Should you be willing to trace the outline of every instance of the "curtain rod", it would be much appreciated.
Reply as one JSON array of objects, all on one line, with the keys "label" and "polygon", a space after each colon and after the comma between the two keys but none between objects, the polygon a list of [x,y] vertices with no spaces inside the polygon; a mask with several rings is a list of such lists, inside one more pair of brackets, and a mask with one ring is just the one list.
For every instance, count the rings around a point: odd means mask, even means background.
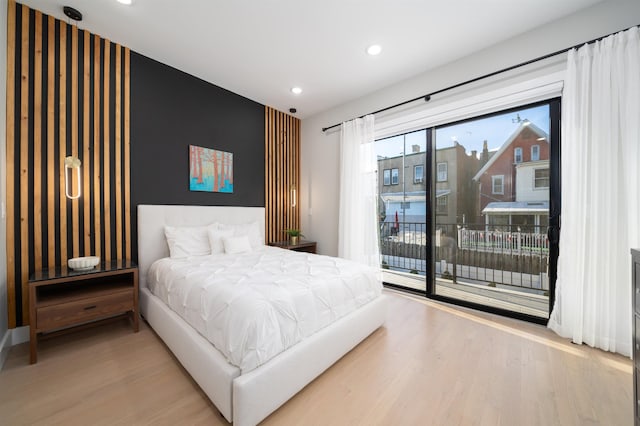
[{"label": "curtain rod", "polygon": [[[431,96],[435,95],[487,78],[524,66],[558,55],[583,46],[587,44],[592,44],[605,38],[617,33],[629,30],[629,29],[640,26],[640,24],[608,34],[573,46],[514,65],[459,83],[431,92],[427,94],[386,107],[358,117],[356,118],[362,118],[367,115],[377,114],[386,111],[423,99],[427,102],[431,100]],[[339,123],[326,127],[322,127],[323,132],[339,126],[343,123]]]}]

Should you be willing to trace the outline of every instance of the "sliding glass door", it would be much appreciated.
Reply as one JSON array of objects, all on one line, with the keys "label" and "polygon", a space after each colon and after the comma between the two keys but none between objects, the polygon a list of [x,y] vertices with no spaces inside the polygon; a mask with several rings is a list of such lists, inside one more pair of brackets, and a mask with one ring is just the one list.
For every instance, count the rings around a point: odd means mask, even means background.
[{"label": "sliding glass door", "polygon": [[559,99],[426,129],[376,141],[378,160],[380,241],[382,254],[381,265],[386,284],[425,294],[430,297],[495,311],[505,312],[543,322],[548,318],[552,302],[558,245],[560,201]]},{"label": "sliding glass door", "polygon": [[433,272],[430,288],[431,295],[542,319],[548,319],[552,284],[550,278],[551,246],[548,234],[550,224],[551,188],[560,183],[552,163],[559,161],[551,145],[559,143],[550,135],[557,131],[558,121],[551,103],[544,103],[434,128],[432,185],[435,189],[432,201],[433,222],[432,255]]}]

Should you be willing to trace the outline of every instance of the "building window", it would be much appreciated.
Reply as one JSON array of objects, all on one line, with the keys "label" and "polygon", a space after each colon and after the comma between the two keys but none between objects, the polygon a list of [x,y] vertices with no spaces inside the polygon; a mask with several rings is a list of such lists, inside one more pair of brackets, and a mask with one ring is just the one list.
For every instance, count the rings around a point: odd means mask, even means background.
[{"label": "building window", "polygon": [[448,198],[447,194],[442,196],[436,198],[436,214],[445,215],[448,213]]},{"label": "building window", "polygon": [[398,169],[396,168],[392,169],[391,170],[391,184],[394,185],[398,184]]},{"label": "building window", "polygon": [[424,170],[423,165],[417,165],[415,166],[414,167],[414,183],[421,183],[423,182]]},{"label": "building window", "polygon": [[537,189],[549,188],[550,176],[548,167],[543,169],[535,169],[534,174],[534,188]]},{"label": "building window", "polygon": [[536,161],[540,160],[540,146],[538,145],[534,145],[532,146],[531,147],[531,161]]},{"label": "building window", "polygon": [[488,223],[492,230],[497,231],[501,231],[508,232],[511,230],[511,226],[509,224],[509,215],[488,215]]},{"label": "building window", "polygon": [[385,169],[383,172],[383,185],[386,186],[390,185],[391,183],[391,170],[389,169]]},{"label": "building window", "polygon": [[494,175],[496,176],[492,176],[492,194],[504,194],[504,175]]},{"label": "building window", "polygon": [[437,181],[440,182],[447,181],[448,179],[448,164],[444,162],[442,163],[438,163],[437,166]]},{"label": "building window", "polygon": [[400,204],[400,208],[404,210],[407,210],[411,208],[411,203],[409,202],[401,202]]},{"label": "building window", "polygon": [[518,147],[514,149],[514,161],[517,165],[518,164],[523,162],[523,151],[521,147]]}]

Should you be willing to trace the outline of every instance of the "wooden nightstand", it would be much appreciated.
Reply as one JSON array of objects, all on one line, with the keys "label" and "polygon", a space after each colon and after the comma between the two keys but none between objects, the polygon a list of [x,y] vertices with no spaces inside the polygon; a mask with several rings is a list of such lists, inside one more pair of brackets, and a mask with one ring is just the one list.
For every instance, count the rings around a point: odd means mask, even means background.
[{"label": "wooden nightstand", "polygon": [[314,241],[310,241],[300,240],[297,244],[293,244],[289,240],[285,241],[278,241],[269,243],[270,246],[272,246],[290,250],[303,252],[307,252],[315,254],[316,253],[317,243]]},{"label": "wooden nightstand", "polygon": [[115,317],[127,315],[131,320],[134,332],[139,330],[138,313],[138,268],[132,261],[113,261],[103,263],[88,271],[74,271],[65,267],[37,271],[29,277],[30,325],[30,360],[32,364],[37,362],[37,345],[39,336],[52,337],[79,326],[89,326],[98,321]]}]

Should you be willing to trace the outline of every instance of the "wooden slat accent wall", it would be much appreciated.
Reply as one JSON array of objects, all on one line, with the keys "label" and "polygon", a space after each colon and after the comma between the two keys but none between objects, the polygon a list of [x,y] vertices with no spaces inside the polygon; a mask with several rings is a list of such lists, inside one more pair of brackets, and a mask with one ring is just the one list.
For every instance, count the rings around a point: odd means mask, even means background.
[{"label": "wooden slat accent wall", "polygon": [[[34,117],[29,115],[29,104],[30,90],[34,87],[30,80],[29,65],[30,64],[29,49],[30,45],[29,40],[29,9],[25,6],[21,6],[21,36],[16,38],[21,40],[21,54],[20,71],[15,74],[21,76],[21,83],[20,98],[28,101],[20,103],[20,124],[19,135],[15,136],[16,152],[20,153],[16,165],[19,169],[18,188],[15,188],[16,197],[19,201],[20,210],[19,219],[15,224],[16,234],[20,236],[21,243],[20,250],[20,270],[16,277],[20,277],[22,294],[27,295],[26,282],[28,277],[29,261],[29,213],[30,207],[29,198],[29,157],[30,153],[29,140],[30,120]],[[25,297],[20,297],[20,308],[25,316],[28,311],[25,307]],[[7,250],[13,245],[7,240]],[[14,250],[18,252],[17,245]],[[7,265],[8,269],[13,265]],[[7,144],[12,143],[7,140]],[[7,227],[11,225],[7,222]]]},{"label": "wooden slat accent wall", "polygon": [[15,84],[16,80],[15,70],[16,66],[16,3],[9,0],[7,22],[8,29],[7,38],[7,60],[6,127],[6,139],[7,143],[6,150],[6,178],[7,190],[6,194],[7,210],[6,220],[7,224],[6,230],[7,264],[7,297],[9,325],[15,327],[16,309],[16,268],[12,266],[16,264],[15,251],[9,242],[16,240],[15,227],[15,180],[15,124],[17,119],[15,102],[16,96]]},{"label": "wooden slat accent wall", "polygon": [[[287,239],[284,229],[300,229],[300,208],[299,204],[300,196],[299,174],[300,154],[300,120],[292,116],[265,106],[265,200],[266,228],[265,232],[267,242],[279,241]],[[295,184],[297,195],[297,205],[292,207],[292,188]]]},{"label": "wooden slat accent wall", "polygon": [[[131,257],[129,100],[130,50],[9,0],[7,26],[7,199],[7,280],[9,324],[11,328],[28,324],[28,276],[37,269],[58,267],[74,256],[99,255],[105,260]],[[64,184],[64,157],[75,154],[82,160],[81,197],[76,200],[66,199]]]}]

